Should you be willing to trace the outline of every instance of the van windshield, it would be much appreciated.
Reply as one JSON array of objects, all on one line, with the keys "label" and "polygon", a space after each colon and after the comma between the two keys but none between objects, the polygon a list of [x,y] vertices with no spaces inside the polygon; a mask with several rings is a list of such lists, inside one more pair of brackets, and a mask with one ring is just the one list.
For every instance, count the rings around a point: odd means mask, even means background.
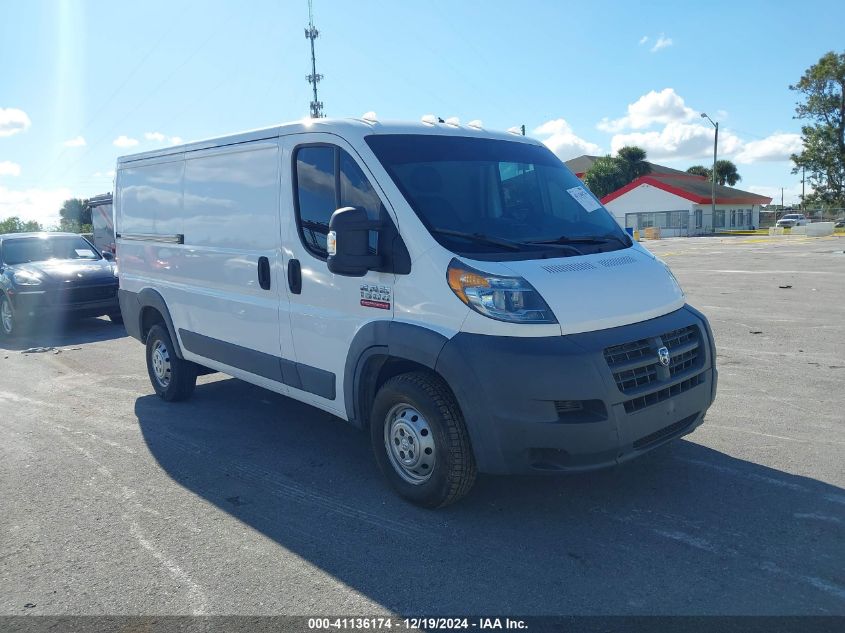
[{"label": "van windshield", "polygon": [[626,248],[631,245],[627,234],[574,174],[546,147],[521,142],[454,136],[426,135],[371,135],[366,141],[422,222],[443,246],[454,252],[482,259],[518,259],[585,254]]}]

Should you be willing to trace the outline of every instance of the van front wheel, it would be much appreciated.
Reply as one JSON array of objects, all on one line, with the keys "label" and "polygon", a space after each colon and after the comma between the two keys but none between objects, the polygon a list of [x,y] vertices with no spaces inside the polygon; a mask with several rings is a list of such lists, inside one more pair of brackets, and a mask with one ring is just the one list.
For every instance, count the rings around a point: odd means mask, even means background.
[{"label": "van front wheel", "polygon": [[156,325],[151,328],[147,337],[146,350],[146,358],[149,377],[153,387],[158,395],[166,401],[178,401],[187,399],[193,392],[196,385],[197,375],[197,366],[192,362],[178,358],[174,351],[174,346],[166,329],[160,325]]},{"label": "van front wheel", "polygon": [[379,467],[396,491],[403,497],[419,505],[434,508],[451,504],[465,495],[473,485],[476,475],[476,467],[468,435],[461,412],[452,393],[439,377],[423,372],[414,372],[393,377],[382,386],[375,398],[370,425],[372,444]]}]

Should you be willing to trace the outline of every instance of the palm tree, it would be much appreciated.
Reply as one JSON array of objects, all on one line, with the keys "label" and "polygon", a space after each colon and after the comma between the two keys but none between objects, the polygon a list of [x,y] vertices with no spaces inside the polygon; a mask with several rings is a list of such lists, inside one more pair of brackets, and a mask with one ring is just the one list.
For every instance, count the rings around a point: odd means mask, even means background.
[{"label": "palm tree", "polygon": [[596,197],[600,199],[624,186],[630,182],[627,178],[623,170],[621,163],[618,159],[609,156],[605,156],[597,159],[589,169],[584,176],[584,183]]},{"label": "palm tree", "polygon": [[738,172],[735,164],[729,160],[718,160],[715,165],[716,171],[716,182],[720,185],[726,185],[733,186],[742,179]]},{"label": "palm tree", "polygon": [[709,181],[711,174],[711,170],[701,165],[694,165],[687,169],[687,173],[691,174],[706,177]]},{"label": "palm tree", "polygon": [[645,150],[636,146],[624,146],[617,153],[617,159],[625,175],[628,182],[632,181],[651,172],[651,166],[646,160],[647,156]]}]

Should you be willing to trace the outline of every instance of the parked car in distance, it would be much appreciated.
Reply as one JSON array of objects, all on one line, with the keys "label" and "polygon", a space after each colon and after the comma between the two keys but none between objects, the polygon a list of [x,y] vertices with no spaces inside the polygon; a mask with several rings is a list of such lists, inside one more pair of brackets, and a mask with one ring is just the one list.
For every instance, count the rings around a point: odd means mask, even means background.
[{"label": "parked car in distance", "polygon": [[777,221],[776,226],[783,228],[792,228],[796,226],[802,226],[808,224],[807,218],[802,214],[787,214]]},{"label": "parked car in distance", "polygon": [[87,239],[73,233],[20,233],[0,235],[0,336],[10,337],[16,334],[29,322],[44,317],[91,317],[107,315],[115,322],[122,322],[118,300],[118,280],[116,265],[104,257]]},{"label": "parked car in distance", "polygon": [[835,228],[840,228],[845,227],[845,218],[839,218],[835,220],[834,219],[835,224]]}]

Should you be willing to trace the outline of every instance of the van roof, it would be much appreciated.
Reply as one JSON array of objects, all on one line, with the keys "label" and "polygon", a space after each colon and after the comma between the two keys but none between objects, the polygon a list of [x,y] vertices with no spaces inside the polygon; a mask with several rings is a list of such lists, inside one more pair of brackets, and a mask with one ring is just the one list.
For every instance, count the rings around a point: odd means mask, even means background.
[{"label": "van roof", "polygon": [[308,119],[223,136],[206,139],[149,151],[118,157],[118,165],[137,161],[258,140],[274,138],[279,136],[315,132],[347,134],[360,137],[375,134],[423,134],[477,137],[540,144],[537,140],[507,132],[486,130],[462,125],[452,125],[444,123],[433,123],[390,121],[373,121],[362,119],[332,119],[328,118]]}]

